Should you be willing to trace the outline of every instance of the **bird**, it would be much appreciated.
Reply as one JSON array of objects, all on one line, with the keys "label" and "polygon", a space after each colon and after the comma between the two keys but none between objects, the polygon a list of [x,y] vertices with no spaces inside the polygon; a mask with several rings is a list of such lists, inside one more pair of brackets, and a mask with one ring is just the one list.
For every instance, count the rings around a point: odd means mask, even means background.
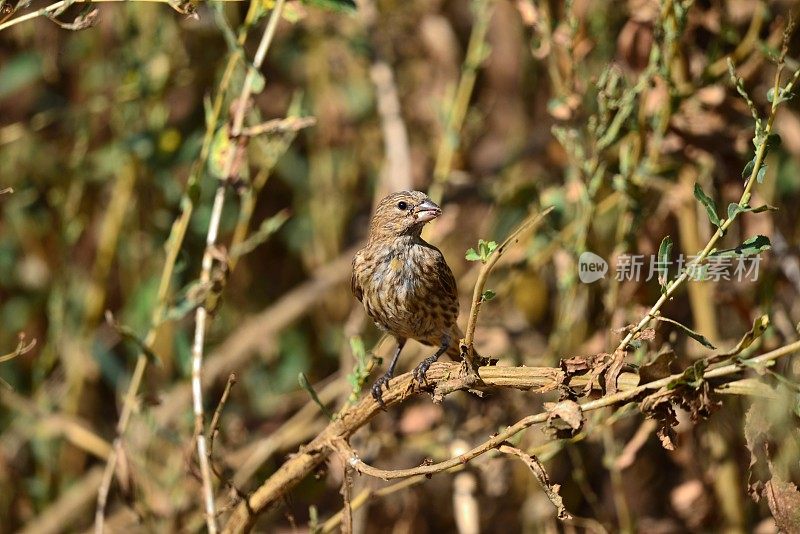
[{"label": "bird", "polygon": [[442,211],[425,193],[418,191],[399,191],[388,195],[379,202],[370,223],[367,244],[355,254],[352,265],[351,288],[354,295],[363,305],[367,314],[381,330],[393,336],[398,344],[385,374],[378,379],[371,388],[372,397],[383,407],[382,393],[385,386],[387,391],[401,352],[408,339],[414,339],[425,345],[438,347],[435,353],[421,362],[413,371],[414,380],[419,384],[427,383],[425,375],[429,367],[444,354],[455,360],[461,359],[459,342],[463,335],[456,323],[459,312],[457,285],[454,276],[441,251],[423,239],[421,233],[424,226],[441,215]]}]

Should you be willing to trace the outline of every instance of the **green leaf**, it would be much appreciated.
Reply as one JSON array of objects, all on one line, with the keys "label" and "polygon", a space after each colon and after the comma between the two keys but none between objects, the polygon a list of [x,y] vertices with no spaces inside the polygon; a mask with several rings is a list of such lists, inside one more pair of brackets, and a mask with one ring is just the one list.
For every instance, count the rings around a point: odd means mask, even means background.
[{"label": "green leaf", "polygon": [[264,90],[266,83],[265,78],[262,73],[255,69],[253,70],[254,77],[251,86],[252,94],[256,95],[260,93]]},{"label": "green leaf", "polygon": [[717,349],[706,337],[677,321],[668,318],[666,317],[658,316],[655,318],[659,321],[666,322],[674,325],[681,329],[685,334],[694,339],[700,343],[704,346],[710,349]]},{"label": "green leaf", "polygon": [[330,420],[333,420],[334,416],[333,414],[320,399],[303,372],[298,373],[298,382],[300,387],[304,389],[326,417]]},{"label": "green leaf", "polygon": [[670,236],[665,236],[660,244],[658,254],[658,280],[661,287],[662,293],[666,292],[669,273],[668,272],[668,268],[670,260],[672,247],[673,243]]},{"label": "green leaf", "polygon": [[496,294],[493,290],[485,290],[483,293],[481,298],[484,302],[489,301],[495,298]]},{"label": "green leaf", "polygon": [[763,251],[772,248],[769,240],[766,236],[758,235],[750,238],[740,245],[731,249],[725,249],[713,252],[710,256],[717,257],[725,257],[748,256],[755,255]]},{"label": "green leaf", "polygon": [[694,196],[706,209],[708,216],[712,223],[718,227],[720,226],[720,220],[718,216],[712,199],[706,195],[699,184],[695,184],[694,191]]},{"label": "green leaf", "polygon": [[477,250],[470,248],[466,253],[465,258],[469,261],[477,261],[486,262],[490,255],[497,249],[498,245],[495,241],[486,241],[482,239],[479,239]]},{"label": "green leaf", "polygon": [[701,386],[704,380],[704,372],[707,366],[707,362],[701,359],[696,361],[693,365],[687,368],[683,373],[681,377],[670,382],[667,386],[667,390],[673,390],[679,386],[686,385],[696,389]]},{"label": "green leaf", "polygon": [[751,159],[745,166],[743,170],[741,175],[743,179],[747,180],[752,174],[752,172],[755,166],[755,160]]},{"label": "green leaf", "polygon": [[755,255],[763,251],[771,248],[771,244],[768,237],[762,235],[758,235],[750,238],[734,249],[736,253],[746,256]]},{"label": "green leaf", "polygon": [[332,11],[352,13],[356,12],[357,6],[354,0],[303,0],[304,4],[315,7]]},{"label": "green leaf", "polygon": [[733,218],[737,215],[741,213],[749,212],[754,213],[760,213],[766,211],[777,211],[779,208],[769,205],[764,205],[756,207],[755,208],[748,205],[742,206],[738,204],[734,203],[730,203],[727,211],[729,220]]},{"label": "green leaf", "polygon": [[758,171],[756,178],[758,183],[763,183],[765,178],[767,166],[765,163],[764,165],[762,165]]},{"label": "green leaf", "polygon": [[161,360],[144,340],[137,335],[130,327],[123,325],[116,320],[111,312],[107,310],[105,314],[105,318],[107,322],[117,333],[121,338],[133,343],[145,356],[149,362],[149,363],[161,365]]}]

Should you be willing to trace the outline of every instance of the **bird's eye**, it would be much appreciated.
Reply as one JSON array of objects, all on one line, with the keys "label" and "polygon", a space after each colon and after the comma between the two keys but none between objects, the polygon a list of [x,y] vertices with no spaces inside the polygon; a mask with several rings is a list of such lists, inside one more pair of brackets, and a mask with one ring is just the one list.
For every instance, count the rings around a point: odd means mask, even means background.
[{"label": "bird's eye", "polygon": [[406,210],[408,206],[406,202],[404,201],[400,201],[399,203],[398,201],[397,207],[401,210]]}]

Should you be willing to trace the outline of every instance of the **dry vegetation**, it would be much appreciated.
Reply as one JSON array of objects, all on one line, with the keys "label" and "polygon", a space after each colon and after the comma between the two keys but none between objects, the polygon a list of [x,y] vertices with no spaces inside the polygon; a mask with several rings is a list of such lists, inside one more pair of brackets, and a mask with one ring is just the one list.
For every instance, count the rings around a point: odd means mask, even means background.
[{"label": "dry vegetation", "polygon": [[[794,2],[657,0],[615,2],[512,0],[357,0],[267,0],[260,2],[56,2],[0,0],[0,354],[0,438],[0,532],[342,531],[347,532],[800,532],[800,381],[800,223],[800,98],[793,98],[800,69]],[[349,291],[350,260],[362,239],[373,202],[390,190],[425,189],[445,210],[425,236],[443,250],[460,283],[464,353],[475,350],[498,361],[482,368],[441,361],[430,368],[427,387],[416,387],[406,373],[393,380],[382,412],[366,388],[394,346],[371,325]],[[610,262],[605,278],[585,284],[578,275],[590,252]],[[410,342],[399,365],[407,371],[431,350]],[[638,277],[632,269],[635,254],[645,257]],[[758,269],[737,277],[737,264]]]}]

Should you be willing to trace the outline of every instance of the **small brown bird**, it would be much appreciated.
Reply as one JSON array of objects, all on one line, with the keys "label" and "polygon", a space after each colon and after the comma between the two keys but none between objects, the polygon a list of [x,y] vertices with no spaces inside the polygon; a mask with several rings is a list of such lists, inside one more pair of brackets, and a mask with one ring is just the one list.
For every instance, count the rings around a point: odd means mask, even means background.
[{"label": "small brown bird", "polygon": [[372,396],[382,405],[382,387],[387,388],[392,377],[401,351],[408,337],[424,344],[439,347],[435,353],[421,362],[414,370],[414,379],[421,384],[425,381],[425,372],[444,353],[454,359],[460,359],[459,341],[463,334],[456,324],[459,309],[456,281],[440,250],[422,239],[420,235],[425,224],[441,215],[441,209],[420,191],[401,191],[389,195],[381,200],[370,223],[368,244],[354,256],[351,283],[352,291],[379,328],[396,337],[397,348],[386,373],[376,381],[372,388]]}]

